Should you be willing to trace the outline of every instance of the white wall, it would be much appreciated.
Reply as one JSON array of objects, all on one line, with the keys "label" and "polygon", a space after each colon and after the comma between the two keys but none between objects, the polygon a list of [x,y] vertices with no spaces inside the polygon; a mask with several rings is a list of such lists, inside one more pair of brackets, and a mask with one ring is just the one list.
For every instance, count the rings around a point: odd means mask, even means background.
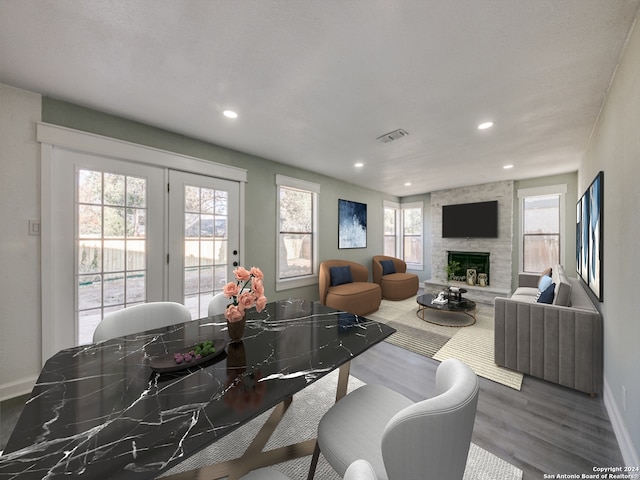
[{"label": "white wall", "polygon": [[41,96],[0,84],[0,288],[0,400],[30,391],[41,369],[40,347],[41,343],[40,270],[40,236],[29,236],[29,220],[40,219],[40,148],[35,139],[36,122],[41,118]]},{"label": "white wall", "polygon": [[[604,242],[603,274],[604,301],[601,306],[604,323],[604,352],[605,400],[626,464],[630,466],[640,465],[640,375],[638,371],[640,364],[640,312],[637,299],[640,286],[635,270],[640,266],[640,30],[637,17],[635,28],[630,38],[580,168],[578,182],[578,195],[582,193],[600,170],[604,171]],[[626,389],[626,411],[624,407],[623,389]]]}]

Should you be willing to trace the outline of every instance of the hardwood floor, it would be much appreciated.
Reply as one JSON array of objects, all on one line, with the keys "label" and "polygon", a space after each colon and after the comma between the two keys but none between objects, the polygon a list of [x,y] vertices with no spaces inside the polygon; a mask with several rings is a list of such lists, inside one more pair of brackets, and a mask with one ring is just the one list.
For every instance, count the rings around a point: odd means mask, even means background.
[{"label": "hardwood floor", "polygon": [[0,451],[3,450],[17,422],[25,403],[28,399],[30,395],[23,395],[21,396],[9,399],[0,403]]},{"label": "hardwood floor", "polygon": [[[480,394],[472,442],[523,470],[523,480],[543,479],[545,474],[591,474],[595,466],[623,466],[623,460],[601,396],[592,398],[585,394],[525,375],[521,392],[480,377]],[[415,401],[433,396],[435,372],[439,362],[383,342],[351,361],[351,374],[364,382],[382,384],[398,391]]]},{"label": "hardwood floor", "polygon": [[[591,474],[594,466],[621,466],[623,461],[601,397],[592,398],[584,394],[525,375],[521,392],[480,377],[480,394],[472,442],[523,470],[523,480],[543,479],[545,474]],[[415,401],[433,396],[435,372],[439,362],[383,342],[351,361],[351,374],[364,382],[383,384],[400,392]],[[20,397],[0,404],[1,428],[0,451],[4,446],[27,397]]]}]

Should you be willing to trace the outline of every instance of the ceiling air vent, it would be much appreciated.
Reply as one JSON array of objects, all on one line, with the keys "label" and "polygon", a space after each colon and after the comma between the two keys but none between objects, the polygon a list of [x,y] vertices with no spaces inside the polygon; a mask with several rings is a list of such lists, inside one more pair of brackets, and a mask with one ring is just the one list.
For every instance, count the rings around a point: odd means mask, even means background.
[{"label": "ceiling air vent", "polygon": [[384,143],[389,143],[393,141],[406,136],[410,134],[409,133],[402,129],[397,129],[397,130],[387,133],[375,139]]}]

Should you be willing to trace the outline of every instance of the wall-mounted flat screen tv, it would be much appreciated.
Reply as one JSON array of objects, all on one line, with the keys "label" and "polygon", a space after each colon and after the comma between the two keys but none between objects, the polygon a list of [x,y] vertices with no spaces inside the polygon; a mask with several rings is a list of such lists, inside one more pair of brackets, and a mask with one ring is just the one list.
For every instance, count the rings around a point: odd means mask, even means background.
[{"label": "wall-mounted flat screen tv", "polygon": [[449,205],[443,205],[442,210],[442,238],[498,238],[498,201],[481,202]]}]

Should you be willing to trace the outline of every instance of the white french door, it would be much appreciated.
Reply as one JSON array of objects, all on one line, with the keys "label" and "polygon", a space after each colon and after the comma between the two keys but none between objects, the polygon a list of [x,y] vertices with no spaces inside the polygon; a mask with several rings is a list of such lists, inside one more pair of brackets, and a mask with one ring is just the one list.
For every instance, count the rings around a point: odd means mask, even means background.
[{"label": "white french door", "polygon": [[[164,207],[165,175],[162,169],[95,155],[56,148],[55,166],[52,170],[51,231],[50,245],[43,244],[49,253],[52,267],[50,285],[42,285],[51,290],[51,314],[53,322],[49,341],[53,346],[52,354],[59,349],[81,344],[91,343],[94,328],[105,314],[130,305],[163,299],[165,236]],[[46,220],[43,214],[43,229]]]},{"label": "white french door", "polygon": [[[245,171],[185,157],[174,158],[173,154],[127,145],[123,157],[137,156],[146,161],[132,161],[43,143],[42,252],[43,362],[62,348],[91,343],[95,327],[106,314],[139,303],[168,300],[186,304],[194,319],[206,316],[209,299],[223,288],[240,258],[241,198]],[[205,175],[171,170],[169,164],[176,164],[186,169],[208,172],[222,171],[233,179],[227,180]],[[118,155],[123,149],[122,144],[116,144]],[[86,134],[78,133],[83,140]]]},{"label": "white french door", "polygon": [[169,298],[184,304],[191,312],[193,318],[201,318],[207,316],[209,301],[214,294],[222,291],[239,259],[239,183],[231,181],[176,171],[169,171],[170,194],[169,199]]}]

